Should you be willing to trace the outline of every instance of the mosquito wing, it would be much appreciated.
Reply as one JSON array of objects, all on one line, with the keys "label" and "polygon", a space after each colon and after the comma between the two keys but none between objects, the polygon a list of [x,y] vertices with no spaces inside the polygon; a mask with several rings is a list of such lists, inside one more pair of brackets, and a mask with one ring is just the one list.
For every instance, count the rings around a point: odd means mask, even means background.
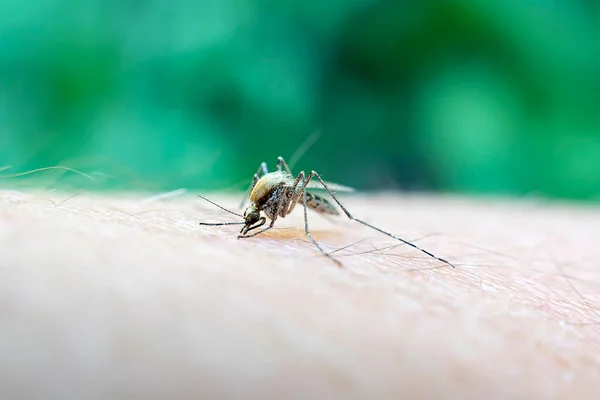
[{"label": "mosquito wing", "polygon": [[[356,189],[350,187],[334,183],[329,182],[325,182],[326,184],[329,188],[330,189],[335,192],[354,192],[355,190]],[[317,181],[313,181],[311,180],[306,187],[308,188],[306,189],[318,189],[325,190],[325,189],[321,183]]]},{"label": "mosquito wing", "polygon": [[[335,192],[354,192],[355,190],[354,188],[330,182],[325,181],[325,183],[329,189]],[[311,180],[306,187],[307,189],[316,190],[314,189],[321,190],[326,190],[320,182],[315,180]],[[288,175],[284,178],[286,182],[286,186],[293,186],[296,179],[294,176]]]}]

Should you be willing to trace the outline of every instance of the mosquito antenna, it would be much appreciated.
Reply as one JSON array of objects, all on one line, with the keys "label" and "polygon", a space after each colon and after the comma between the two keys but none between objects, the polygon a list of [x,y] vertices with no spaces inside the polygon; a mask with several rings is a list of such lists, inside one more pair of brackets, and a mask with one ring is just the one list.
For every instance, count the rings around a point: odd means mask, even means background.
[{"label": "mosquito antenna", "polygon": [[[204,200],[229,213],[235,215],[239,217],[244,218],[244,216],[240,214],[234,212],[214,202],[207,198],[200,195],[197,196],[201,198]],[[230,224],[235,224],[233,223],[227,223]],[[234,223],[237,224],[239,223]]]}]

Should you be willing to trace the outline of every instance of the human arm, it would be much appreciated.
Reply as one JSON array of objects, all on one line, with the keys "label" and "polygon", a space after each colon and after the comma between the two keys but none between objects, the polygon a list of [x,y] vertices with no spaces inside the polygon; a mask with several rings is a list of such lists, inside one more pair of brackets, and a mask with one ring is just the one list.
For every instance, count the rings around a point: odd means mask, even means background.
[{"label": "human arm", "polygon": [[[408,239],[439,233],[417,243],[458,265],[454,270],[403,246],[387,253],[371,249],[393,245],[391,240],[345,219],[333,224],[315,215],[308,214],[315,239],[331,250],[359,242],[337,253],[344,266],[340,268],[319,253],[303,235],[301,212],[278,222],[279,231],[247,240],[236,240],[238,229],[231,227],[199,227],[199,220],[231,220],[235,218],[192,197],[150,202],[142,195],[115,196],[22,193],[0,192],[0,354],[0,389],[6,396],[94,398],[132,397],[149,398],[313,398],[592,398],[600,387],[599,255],[595,243],[600,225],[599,211],[575,207],[407,196],[349,196],[343,201],[354,214]],[[227,206],[237,205],[236,197],[220,196],[215,199]]]}]

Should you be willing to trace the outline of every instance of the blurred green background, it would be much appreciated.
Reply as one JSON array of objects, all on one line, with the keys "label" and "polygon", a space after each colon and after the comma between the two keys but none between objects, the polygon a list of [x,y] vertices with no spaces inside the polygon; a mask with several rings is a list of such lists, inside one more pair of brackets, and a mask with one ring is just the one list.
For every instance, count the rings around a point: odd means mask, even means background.
[{"label": "blurred green background", "polygon": [[[388,0],[247,0],[155,1],[132,0],[22,1],[0,0],[0,167],[4,176],[37,168],[59,165],[75,168],[94,176],[94,182],[63,171],[39,172],[36,179],[87,189],[171,190],[183,187],[195,190],[244,189],[262,160],[274,168],[277,156],[290,157],[315,130],[323,134],[295,167],[320,171],[328,180],[367,190],[392,189],[600,199],[600,2],[589,0],[434,0],[412,1]],[[1,185],[15,184],[16,179],[3,179]]]}]

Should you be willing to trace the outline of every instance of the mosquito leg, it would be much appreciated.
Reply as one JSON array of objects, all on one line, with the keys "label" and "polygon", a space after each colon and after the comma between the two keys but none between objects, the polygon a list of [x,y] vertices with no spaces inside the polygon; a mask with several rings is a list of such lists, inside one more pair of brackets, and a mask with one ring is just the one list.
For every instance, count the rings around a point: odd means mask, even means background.
[{"label": "mosquito leg", "polygon": [[[301,190],[301,194],[303,199],[304,220],[305,224],[305,233],[322,254],[330,259],[340,267],[342,266],[341,262],[323,250],[323,249],[313,237],[310,232],[308,225],[307,209],[306,202],[306,190],[304,189],[310,180],[310,175],[304,182],[303,188]],[[293,208],[299,199],[300,193],[299,193],[290,207]],[[300,174],[304,175],[303,170]]]},{"label": "mosquito leg", "polygon": [[288,165],[281,155],[280,157],[278,157],[277,167],[278,171],[281,171],[283,167],[288,174],[292,175],[291,171]]},{"label": "mosquito leg", "polygon": [[[292,212],[294,208],[301,198],[303,198],[305,227],[305,233],[322,254],[326,256],[339,266],[343,265],[339,261],[329,254],[325,252],[312,236],[308,227],[306,192],[304,188],[309,181],[304,179],[305,175],[305,171],[301,171],[292,186],[288,188],[288,192],[285,197],[287,199],[282,216],[283,217]],[[298,191],[297,187],[302,181],[302,187]],[[280,157],[283,165],[286,162]],[[287,194],[291,192],[291,196]]]},{"label": "mosquito leg", "polygon": [[289,193],[289,188],[285,187],[285,185],[282,181],[279,186],[281,191],[280,197],[276,208],[273,220],[271,222],[270,226],[272,227],[274,224],[278,216],[285,216],[285,214],[281,212],[285,210],[286,210],[289,200],[288,191]]},{"label": "mosquito leg", "polygon": [[240,204],[239,209],[243,209],[243,207],[246,201],[252,190],[258,181],[260,177],[259,173],[260,174],[264,175],[268,174],[268,170],[266,162],[262,162],[257,171],[254,175],[253,180],[253,181],[246,192]]},{"label": "mosquito leg", "polygon": [[298,191],[297,188],[300,182],[304,182],[305,175],[304,171],[301,171],[296,179],[294,183],[288,190],[290,194],[288,194],[288,200],[284,208],[284,212],[281,217],[284,217],[292,212],[295,206],[299,200],[302,196],[302,192]]},{"label": "mosquito leg", "polygon": [[[317,172],[313,170],[307,178],[304,186],[305,188],[313,177],[316,177],[324,188],[338,205],[347,216],[350,219],[360,223],[368,227],[386,235],[392,238],[400,241],[426,254],[431,257],[444,263],[454,268],[456,267],[453,264],[446,260],[442,258],[436,256],[430,252],[418,246],[395,235],[391,233],[385,231],[372,225],[353,216],[338,199],[331,189],[327,185],[322,179]],[[305,215],[306,213],[306,204],[305,206]],[[305,194],[304,197],[305,200]]]}]

